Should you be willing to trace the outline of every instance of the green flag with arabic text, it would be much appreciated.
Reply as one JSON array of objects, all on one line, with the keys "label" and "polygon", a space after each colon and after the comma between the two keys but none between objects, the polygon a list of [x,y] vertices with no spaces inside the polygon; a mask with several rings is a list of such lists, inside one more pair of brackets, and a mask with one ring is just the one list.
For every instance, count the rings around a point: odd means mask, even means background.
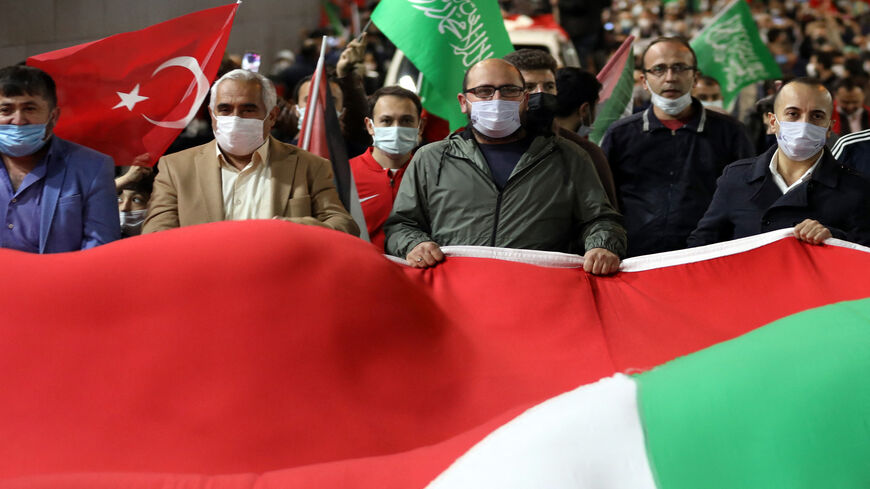
[{"label": "green flag with arabic text", "polygon": [[461,112],[456,96],[461,91],[463,77],[468,68],[479,61],[492,57],[501,57],[514,50],[509,38],[496,0],[381,0],[371,16],[372,20],[390,41],[394,43],[423,74],[423,82],[419,92],[424,106],[430,112],[449,121],[451,130],[466,125],[467,119]]},{"label": "green flag with arabic text", "polygon": [[749,7],[745,0],[735,0],[716,15],[711,21],[690,43],[697,56],[699,70],[704,74],[712,77],[719,81],[722,90],[724,106],[728,107],[742,88],[757,81],[780,78],[782,73],[774,58],[760,36]]}]

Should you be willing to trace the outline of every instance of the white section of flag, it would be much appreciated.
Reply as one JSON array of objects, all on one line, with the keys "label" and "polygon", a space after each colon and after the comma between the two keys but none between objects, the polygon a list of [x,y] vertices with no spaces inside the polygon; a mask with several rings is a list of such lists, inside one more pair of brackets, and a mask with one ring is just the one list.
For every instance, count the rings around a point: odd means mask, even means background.
[{"label": "white section of flag", "polygon": [[624,489],[656,489],[647,458],[642,427],[638,413],[636,384],[629,376],[618,374],[553,398],[530,409],[493,432],[473,447],[428,485],[426,489]]}]

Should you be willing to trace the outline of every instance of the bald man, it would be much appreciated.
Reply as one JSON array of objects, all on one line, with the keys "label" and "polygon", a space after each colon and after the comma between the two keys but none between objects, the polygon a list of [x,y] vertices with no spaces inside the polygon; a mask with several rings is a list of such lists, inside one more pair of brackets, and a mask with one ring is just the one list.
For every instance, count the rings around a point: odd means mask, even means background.
[{"label": "bald man", "polygon": [[523,77],[516,67],[500,59],[488,59],[473,65],[466,74],[457,102],[470,121],[465,130],[419,149],[410,163],[397,194],[392,213],[385,226],[386,252],[406,259],[412,267],[432,267],[445,258],[439,247],[447,245],[473,245],[584,253],[584,269],[593,274],[615,273],[626,248],[625,233],[619,222],[620,216],[611,206],[588,155],[566,140],[554,135],[533,135],[522,126],[528,98]]},{"label": "bald man", "polygon": [[833,109],[831,94],[818,80],[799,78],[783,86],[775,98],[774,113],[769,114],[768,125],[776,133],[777,144],[760,156],[735,162],[727,167],[719,179],[711,205],[687,241],[691,247],[748,236],[782,228],[794,227],[794,234],[798,239],[815,245],[833,237],[870,246],[870,183],[853,170],[838,163],[824,144],[830,132]]}]

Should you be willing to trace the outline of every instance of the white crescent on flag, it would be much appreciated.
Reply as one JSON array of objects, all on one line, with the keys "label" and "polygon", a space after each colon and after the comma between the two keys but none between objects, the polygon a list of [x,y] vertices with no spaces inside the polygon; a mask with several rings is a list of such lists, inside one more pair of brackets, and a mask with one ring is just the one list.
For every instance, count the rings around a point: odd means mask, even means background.
[{"label": "white crescent on flag", "polygon": [[170,59],[162,64],[152,73],[152,77],[164,69],[172,66],[176,66],[188,69],[193,74],[196,81],[197,90],[195,99],[191,106],[187,115],[183,118],[173,121],[156,121],[143,114],[143,117],[148,121],[157,126],[176,129],[183,129],[194,117],[202,100],[209,89],[209,82],[195,58],[187,56],[181,56]]}]

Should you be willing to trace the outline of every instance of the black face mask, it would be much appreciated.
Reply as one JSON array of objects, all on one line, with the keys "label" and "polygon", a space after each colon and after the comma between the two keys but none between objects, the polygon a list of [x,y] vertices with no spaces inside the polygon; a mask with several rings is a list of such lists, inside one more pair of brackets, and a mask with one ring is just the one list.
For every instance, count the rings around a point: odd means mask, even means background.
[{"label": "black face mask", "polygon": [[539,134],[547,134],[552,133],[552,127],[556,109],[558,105],[556,96],[548,93],[540,92],[529,95],[528,102],[528,108],[526,114],[526,123],[525,127],[527,131]]}]

